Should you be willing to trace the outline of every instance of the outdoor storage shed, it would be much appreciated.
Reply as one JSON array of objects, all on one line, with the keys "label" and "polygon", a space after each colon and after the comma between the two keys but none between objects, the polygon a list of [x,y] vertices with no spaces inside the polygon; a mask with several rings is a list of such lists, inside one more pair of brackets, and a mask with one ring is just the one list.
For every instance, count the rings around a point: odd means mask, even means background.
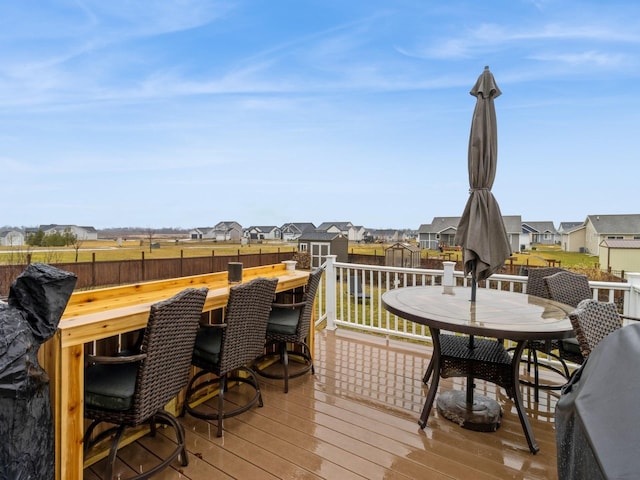
[{"label": "outdoor storage shed", "polygon": [[420,268],[420,250],[418,247],[405,243],[398,242],[389,247],[385,251],[385,265],[387,266],[411,268]]},{"label": "outdoor storage shed", "polygon": [[326,260],[326,255],[337,255],[337,262],[348,262],[348,238],[340,233],[311,231],[305,231],[298,239],[298,248],[300,252],[308,252],[310,256],[312,269],[319,266]]}]

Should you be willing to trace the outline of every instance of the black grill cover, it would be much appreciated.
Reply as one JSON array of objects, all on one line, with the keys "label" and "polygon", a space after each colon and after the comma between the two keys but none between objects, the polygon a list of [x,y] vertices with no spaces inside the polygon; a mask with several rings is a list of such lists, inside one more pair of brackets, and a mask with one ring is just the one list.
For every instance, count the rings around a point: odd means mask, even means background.
[{"label": "black grill cover", "polygon": [[8,303],[0,302],[0,480],[53,480],[55,471],[53,418],[50,401],[49,378],[38,362],[37,354],[41,344],[54,334],[77,280],[75,275],[45,264],[34,263],[28,266],[22,274],[11,284]]},{"label": "black grill cover", "polygon": [[560,480],[581,479],[640,479],[640,323],[626,326],[610,334],[597,345],[581,368],[563,390],[555,411],[558,464],[558,476]]}]

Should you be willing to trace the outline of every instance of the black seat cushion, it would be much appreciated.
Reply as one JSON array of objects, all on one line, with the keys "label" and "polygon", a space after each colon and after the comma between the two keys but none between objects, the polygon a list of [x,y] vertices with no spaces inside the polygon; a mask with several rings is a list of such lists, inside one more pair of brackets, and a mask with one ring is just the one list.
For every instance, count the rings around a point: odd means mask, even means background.
[{"label": "black seat cushion", "polygon": [[116,411],[125,411],[132,407],[138,368],[138,363],[130,363],[126,364],[98,364],[90,366],[85,370],[85,402],[87,406],[92,407]]},{"label": "black seat cushion", "polygon": [[562,341],[562,346],[565,351],[576,354],[581,354],[579,343],[575,337],[564,339]]},{"label": "black seat cushion", "polygon": [[219,363],[223,329],[219,328],[205,327],[198,330],[194,347],[193,356],[201,359],[210,364],[215,365]]},{"label": "black seat cushion", "polygon": [[284,335],[295,335],[300,315],[300,311],[296,309],[286,308],[280,308],[274,307],[271,312],[270,315],[267,328],[267,332],[270,333]]}]

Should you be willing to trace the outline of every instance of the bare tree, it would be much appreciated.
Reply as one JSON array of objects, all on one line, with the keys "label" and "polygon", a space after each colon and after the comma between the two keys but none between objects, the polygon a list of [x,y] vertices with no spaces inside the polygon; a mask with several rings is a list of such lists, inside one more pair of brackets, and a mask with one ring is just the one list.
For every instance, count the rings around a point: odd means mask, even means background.
[{"label": "bare tree", "polygon": [[149,228],[146,230],[146,234],[149,242],[149,253],[153,253],[152,252],[153,239],[155,234],[155,230],[151,228]]},{"label": "bare tree", "polygon": [[75,251],[75,261],[77,264],[79,257],[79,250],[84,242],[75,234],[73,234],[69,236],[69,245],[73,247]]}]

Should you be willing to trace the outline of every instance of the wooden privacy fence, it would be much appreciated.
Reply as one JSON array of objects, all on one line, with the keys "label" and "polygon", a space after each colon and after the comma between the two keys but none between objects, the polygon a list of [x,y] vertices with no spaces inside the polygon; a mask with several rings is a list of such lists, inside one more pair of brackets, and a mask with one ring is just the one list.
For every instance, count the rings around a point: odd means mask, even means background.
[{"label": "wooden privacy fence", "polygon": [[[142,254],[141,258],[136,260],[96,261],[86,262],[51,263],[54,266],[63,270],[75,273],[78,278],[76,289],[85,289],[117,285],[128,284],[225,271],[229,262],[242,262],[245,268],[279,263],[286,260],[294,259],[295,251],[281,252],[269,253],[253,253],[229,255],[215,255],[204,257],[185,257],[162,259],[148,259]],[[11,283],[14,279],[24,271],[26,264],[0,265],[0,297],[7,297]]]}]

